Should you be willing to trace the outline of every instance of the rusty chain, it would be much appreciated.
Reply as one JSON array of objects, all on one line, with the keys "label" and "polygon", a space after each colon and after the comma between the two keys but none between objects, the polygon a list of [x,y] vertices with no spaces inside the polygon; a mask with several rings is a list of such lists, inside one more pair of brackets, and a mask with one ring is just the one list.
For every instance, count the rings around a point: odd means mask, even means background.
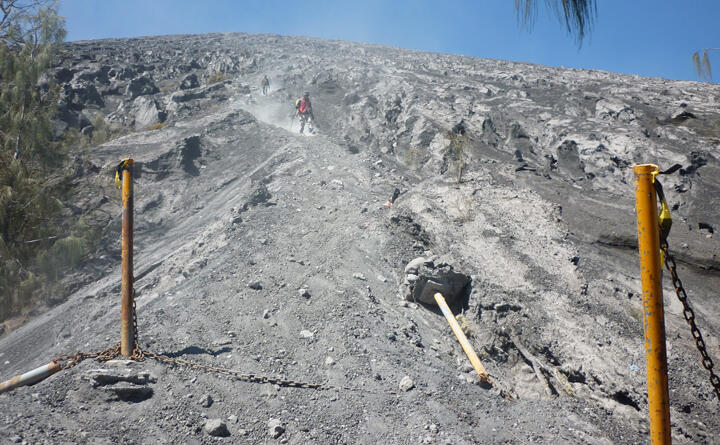
[{"label": "rusty chain", "polygon": [[720,401],[720,378],[713,370],[714,365],[712,360],[708,353],[703,337],[695,322],[695,314],[689,303],[687,294],[680,279],[677,274],[675,259],[670,253],[666,242],[662,244],[662,249],[664,253],[665,265],[671,274],[672,282],[678,298],[683,306],[683,315],[690,327],[691,333],[702,358],[702,365],[710,373],[710,382],[719,401]]},{"label": "rusty chain", "polygon": [[[336,386],[325,384],[303,382],[249,373],[242,373],[236,370],[214,366],[202,363],[175,358],[143,350],[139,345],[135,298],[135,291],[133,288],[133,322],[135,347],[128,359],[141,362],[147,359],[152,359],[162,363],[231,376],[239,380],[251,383],[272,384],[284,387],[301,388],[323,390],[329,390],[333,389],[354,391],[373,392],[368,390],[341,386]],[[73,354],[60,355],[52,360],[62,364],[61,369],[70,369],[86,359],[95,359],[101,362],[112,360],[120,355],[120,342],[108,348],[94,353],[88,353],[79,351]],[[388,391],[384,394],[396,394],[392,391]]]},{"label": "rusty chain", "polygon": [[[327,390],[333,389],[354,391],[373,392],[368,390],[343,386],[336,386],[325,384],[303,382],[249,373],[243,373],[239,371],[171,357],[164,355],[142,350],[139,344],[136,305],[136,290],[132,288],[132,315],[134,347],[128,359],[141,362],[147,359],[152,359],[162,363],[222,374],[229,375],[239,380],[254,383],[264,383],[287,387]],[[79,351],[74,354],[58,355],[53,361],[59,363],[62,369],[72,368],[84,360],[94,358],[101,362],[109,361],[119,356],[121,352],[121,344],[117,343],[109,348],[93,353]],[[117,185],[120,171],[125,165],[125,160],[117,167],[116,180]],[[385,394],[397,394],[392,391],[386,391]],[[130,282],[135,282],[133,277]]]}]

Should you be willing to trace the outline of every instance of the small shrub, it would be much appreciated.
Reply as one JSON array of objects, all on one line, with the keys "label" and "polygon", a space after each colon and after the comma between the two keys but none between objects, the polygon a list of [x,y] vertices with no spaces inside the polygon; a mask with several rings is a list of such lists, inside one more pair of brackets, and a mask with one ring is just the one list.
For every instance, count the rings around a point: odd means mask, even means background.
[{"label": "small shrub", "polygon": [[32,298],[34,293],[38,290],[43,286],[43,281],[41,277],[39,277],[31,272],[29,272],[27,277],[22,281],[20,283],[18,287],[18,297],[19,301],[26,302],[30,301]]},{"label": "small shrub", "polygon": [[92,123],[93,129],[91,140],[93,145],[100,145],[112,139],[114,135],[112,130],[105,120],[102,115],[98,114]]},{"label": "small shrub", "polygon": [[405,156],[405,161],[408,166],[413,169],[417,170],[421,165],[423,159],[423,155],[422,150],[418,147],[411,147],[406,151]]},{"label": "small shrub", "polygon": [[98,114],[92,122],[93,130],[89,135],[82,134],[78,129],[70,128],[64,131],[61,137],[61,148],[68,150],[77,149],[100,145],[111,140],[121,136],[123,132],[119,129],[115,129],[111,125],[107,123],[102,115]]},{"label": "small shrub", "polygon": [[147,127],[147,131],[152,131],[156,130],[161,129],[166,125],[166,122],[158,122],[156,123],[151,125]]},{"label": "small shrub", "polygon": [[83,255],[85,243],[83,239],[71,236],[56,241],[50,249],[40,254],[38,260],[38,264],[41,270],[50,278],[57,281],[60,271],[68,267],[74,267],[79,263]]},{"label": "small shrub", "polygon": [[209,76],[208,80],[208,84],[212,84],[220,82],[227,80],[227,77],[221,72],[217,71],[215,72]]},{"label": "small shrub", "polygon": [[457,133],[452,131],[448,131],[445,136],[450,142],[447,150],[453,159],[453,164],[454,175],[458,183],[462,182],[462,177],[466,167],[466,160],[467,156],[466,151],[467,140],[464,134]]},{"label": "small shrub", "polygon": [[98,225],[94,225],[87,220],[86,216],[81,216],[72,231],[72,236],[82,239],[84,246],[90,250],[94,249],[99,245],[102,238],[102,228]]},{"label": "small shrub", "polygon": [[61,146],[66,149],[76,149],[88,147],[90,144],[90,138],[82,133],[76,128],[69,128],[63,132],[61,138]]},{"label": "small shrub", "polygon": [[470,326],[464,314],[462,313],[460,314],[459,314],[455,317],[458,322],[459,325],[464,334],[469,338],[473,338],[475,337],[475,333],[474,332]]}]

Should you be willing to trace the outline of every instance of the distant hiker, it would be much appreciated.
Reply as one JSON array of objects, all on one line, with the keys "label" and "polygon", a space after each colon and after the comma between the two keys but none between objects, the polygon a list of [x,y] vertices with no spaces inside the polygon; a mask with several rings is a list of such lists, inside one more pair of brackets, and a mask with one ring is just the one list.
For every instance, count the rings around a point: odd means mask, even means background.
[{"label": "distant hiker", "polygon": [[296,100],[296,115],[299,116],[300,124],[300,133],[303,133],[304,127],[307,122],[309,133],[313,133],[313,123],[314,118],[311,103],[309,97],[309,92],[305,92],[302,98]]},{"label": "distant hiker", "polygon": [[262,90],[263,95],[267,95],[267,92],[269,88],[270,83],[268,78],[265,74],[261,82]]}]

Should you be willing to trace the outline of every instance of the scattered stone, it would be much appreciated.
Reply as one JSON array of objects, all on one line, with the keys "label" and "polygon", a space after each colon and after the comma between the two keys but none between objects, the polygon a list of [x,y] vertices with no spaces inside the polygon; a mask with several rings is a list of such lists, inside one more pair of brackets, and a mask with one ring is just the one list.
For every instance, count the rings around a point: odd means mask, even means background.
[{"label": "scattered stone", "polygon": [[270,317],[270,311],[267,309],[263,311],[262,317],[265,319],[269,319]]},{"label": "scattered stone", "polygon": [[111,401],[140,402],[151,398],[153,394],[153,389],[147,386],[142,386],[124,382],[126,383],[119,383],[111,386],[103,387],[107,394],[107,400]]},{"label": "scattered stone", "polygon": [[211,436],[218,437],[226,437],[230,435],[230,433],[225,423],[220,419],[211,419],[205,422],[204,427],[205,432]]},{"label": "scattered stone", "polygon": [[214,401],[211,395],[207,394],[202,397],[201,398],[199,402],[202,407],[208,408],[212,405]]},{"label": "scattered stone", "polygon": [[424,264],[425,264],[426,260],[424,257],[417,257],[409,262],[406,266],[404,272],[407,274],[413,274],[417,273],[417,268]]},{"label": "scattered stone", "polygon": [[401,380],[399,384],[399,389],[406,392],[409,391],[415,387],[415,385],[412,379],[408,376],[404,376]]},{"label": "scattered stone", "polygon": [[355,278],[362,281],[366,281],[366,278],[364,274],[362,273],[357,272],[353,274],[353,278]]},{"label": "scattered stone", "polygon": [[130,366],[139,363],[133,360],[118,359],[114,359],[104,362],[104,366],[121,367],[125,367]]},{"label": "scattered stone", "polygon": [[261,282],[259,281],[252,281],[247,284],[248,289],[249,288],[255,290],[260,290],[263,288]]},{"label": "scattered stone", "polygon": [[473,371],[474,370],[473,366],[469,363],[468,362],[464,362],[459,365],[459,370],[464,373],[468,373]]},{"label": "scattered stone", "polygon": [[180,85],[180,89],[184,89],[182,90],[189,89],[198,88],[200,85],[196,74],[192,73],[184,77]]},{"label": "scattered stone", "polygon": [[331,366],[335,364],[335,360],[332,357],[328,356],[325,360],[325,365],[327,366]]},{"label": "scattered stone", "polygon": [[311,331],[307,330],[303,330],[301,331],[300,332],[300,337],[303,338],[308,339],[313,337],[314,335]]},{"label": "scattered stone", "polygon": [[228,417],[228,421],[232,423],[238,423],[238,417],[235,415],[231,415],[229,416]]},{"label": "scattered stone", "polygon": [[126,95],[129,95],[131,100],[133,100],[137,97],[145,95],[151,95],[160,92],[158,88],[150,78],[146,77],[140,77],[132,80],[128,85],[126,91]]},{"label": "scattered stone", "polygon": [[384,283],[388,281],[387,278],[386,278],[382,275],[377,275],[378,282],[379,281]]},{"label": "scattered stone", "polygon": [[244,209],[247,210],[251,206],[256,206],[262,204],[266,204],[272,197],[266,186],[264,184],[260,184],[251,192],[248,200],[244,206]]},{"label": "scattered stone", "polygon": [[[104,369],[95,369],[87,371],[84,376],[90,380],[93,387],[112,385],[121,382],[125,382],[137,385],[145,385],[149,383],[155,383],[157,380],[156,376],[146,370],[140,371],[134,371],[131,369],[116,369],[112,370]],[[115,361],[116,364],[125,361]]]},{"label": "scattered stone", "polygon": [[268,422],[268,434],[274,439],[278,438],[285,432],[285,428],[283,427],[282,423],[279,419],[271,418]]},{"label": "scattered stone", "polygon": [[311,296],[308,289],[306,288],[301,288],[299,291],[299,295],[304,298],[309,299]]}]

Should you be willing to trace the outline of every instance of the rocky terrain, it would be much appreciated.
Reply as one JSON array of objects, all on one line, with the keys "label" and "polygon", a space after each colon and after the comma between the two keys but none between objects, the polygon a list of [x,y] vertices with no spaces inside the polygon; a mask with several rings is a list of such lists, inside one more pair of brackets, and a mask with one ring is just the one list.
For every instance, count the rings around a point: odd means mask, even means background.
[{"label": "rocky terrain", "polygon": [[[4,379],[46,363],[59,354],[105,349],[119,340],[120,194],[112,186],[112,171],[122,157],[135,158],[135,269],[139,342],[143,350],[277,380],[272,383],[154,361],[101,363],[89,359],[38,384],[0,395],[0,443],[371,443],[394,444],[549,443],[648,443],[648,418],[632,169],[634,163],[682,164],[680,172],[661,177],[675,218],[670,243],[711,356],[720,363],[720,238],[713,232],[720,227],[720,86],[420,52],[372,45],[272,35],[217,34],[70,42],[53,74],[64,90],[56,131],[74,128],[90,136],[100,121],[125,135],[86,150],[76,165],[77,203],[69,212],[101,229],[100,250],[69,279],[79,283],[71,298],[0,339],[0,377]],[[720,403],[715,397],[668,277],[664,285],[674,443],[720,443]],[[472,277],[453,306],[496,385],[481,385],[438,308],[413,300],[411,275],[448,270]],[[318,133],[301,135],[292,119],[294,101],[305,90],[312,95]],[[270,78],[270,93],[264,97],[258,87],[263,74]],[[321,389],[292,386],[288,381],[325,385]]]}]

